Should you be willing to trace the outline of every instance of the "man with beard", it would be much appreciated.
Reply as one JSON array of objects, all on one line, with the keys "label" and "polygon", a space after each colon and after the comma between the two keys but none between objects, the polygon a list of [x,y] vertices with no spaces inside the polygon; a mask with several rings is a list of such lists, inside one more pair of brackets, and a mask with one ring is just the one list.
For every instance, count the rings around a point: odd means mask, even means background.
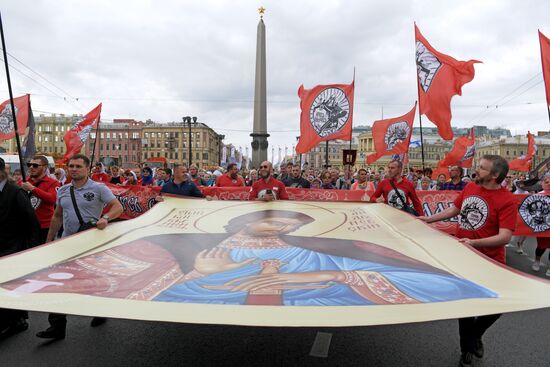
[{"label": "man with beard", "polygon": [[236,163],[230,163],[227,167],[227,173],[222,175],[217,178],[216,187],[241,187],[245,186],[244,179],[237,174],[239,170]]},{"label": "man with beard", "polygon": [[[457,235],[461,243],[474,247],[485,255],[498,262],[505,264],[505,246],[510,240],[516,226],[517,208],[517,203],[512,193],[501,185],[507,174],[509,169],[507,161],[499,155],[486,155],[481,158],[476,170],[475,183],[469,183],[454,201],[454,205],[441,212],[430,217],[418,217],[429,224],[459,215]],[[497,314],[475,317],[471,317],[459,319],[459,329],[461,353],[460,366],[471,366],[473,362],[473,357],[482,358],[484,354],[482,339],[483,334],[501,315]]]},{"label": "man with beard", "polygon": [[301,188],[310,188],[310,182],[302,177],[300,167],[299,165],[293,165],[289,163],[287,166],[287,171],[291,170],[290,171],[290,175],[287,179],[283,181],[286,187]]},{"label": "man with beard", "polygon": [[249,200],[255,200],[270,201],[279,199],[288,200],[288,196],[284,183],[273,177],[273,168],[271,162],[265,161],[261,163],[259,171],[259,179],[251,186]]},{"label": "man with beard", "polygon": [[[0,157],[0,256],[6,256],[26,249],[34,246],[38,243],[39,231],[40,226],[35,213],[25,192],[15,184],[8,181],[8,176],[4,160]],[[26,311],[0,308],[0,340],[4,339],[10,336],[28,329],[28,315]]]},{"label": "man with beard", "polygon": [[48,176],[48,162],[45,156],[39,155],[33,158],[27,165],[29,169],[29,176],[26,182],[19,183],[22,189],[29,193],[30,197],[30,202],[34,209],[40,224],[40,231],[39,244],[45,244],[51,220],[54,212],[57,195],[57,188],[61,185],[58,181]]}]

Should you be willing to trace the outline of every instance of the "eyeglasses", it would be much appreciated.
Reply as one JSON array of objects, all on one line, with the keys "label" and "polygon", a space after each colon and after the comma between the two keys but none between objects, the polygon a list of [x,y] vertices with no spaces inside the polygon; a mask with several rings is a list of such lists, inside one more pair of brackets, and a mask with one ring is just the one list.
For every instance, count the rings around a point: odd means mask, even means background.
[{"label": "eyeglasses", "polygon": [[70,164],[70,165],[67,166],[72,169],[73,168],[80,169],[78,168],[82,168],[85,166],[81,165]]},{"label": "eyeglasses", "polygon": [[40,166],[44,166],[44,164],[28,163],[26,164],[28,168],[32,168],[31,167],[36,169],[37,168]]}]

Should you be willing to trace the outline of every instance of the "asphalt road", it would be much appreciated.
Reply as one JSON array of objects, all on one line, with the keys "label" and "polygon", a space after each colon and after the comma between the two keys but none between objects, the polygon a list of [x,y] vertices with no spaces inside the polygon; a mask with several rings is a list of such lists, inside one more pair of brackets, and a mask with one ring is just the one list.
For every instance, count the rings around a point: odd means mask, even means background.
[{"label": "asphalt road", "polygon": [[[47,327],[46,314],[30,313],[30,329],[0,343],[0,366],[240,366],[457,366],[459,356],[457,320],[447,320],[410,324],[346,328],[269,328],[181,324],[110,319],[106,324],[96,328],[89,328],[90,317],[70,317],[65,340],[49,342],[36,338],[34,333]],[[481,361],[477,361],[476,366],[550,366],[550,308],[532,311],[506,314],[484,335],[486,357]],[[542,269],[538,274],[530,270],[535,245],[533,239],[526,243],[527,255],[517,255],[512,247],[508,252],[508,264],[517,269],[546,278]],[[326,357],[311,356],[313,346],[317,335],[324,339],[331,336],[330,345],[316,344],[313,355],[327,353]],[[540,297],[550,297],[546,293]]]}]

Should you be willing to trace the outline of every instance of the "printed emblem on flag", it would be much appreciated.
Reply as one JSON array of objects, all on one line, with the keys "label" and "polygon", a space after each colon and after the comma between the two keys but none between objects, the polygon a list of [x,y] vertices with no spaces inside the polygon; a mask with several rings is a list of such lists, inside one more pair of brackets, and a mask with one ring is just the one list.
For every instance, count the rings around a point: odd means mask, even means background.
[{"label": "printed emblem on flag", "polygon": [[321,138],[336,133],[345,125],[349,118],[350,106],[349,100],[341,89],[337,88],[326,88],[317,95],[312,104],[310,110],[310,123]]},{"label": "printed emblem on flag", "polygon": [[488,215],[488,204],[481,198],[477,196],[472,196],[465,199],[462,204],[461,211],[459,215],[459,224],[461,228],[468,230],[476,230],[482,227],[485,223],[487,219]]},{"label": "printed emblem on flag", "polygon": [[475,154],[475,145],[471,145],[469,146],[468,146],[466,151],[460,161],[463,162],[467,160],[472,158]]},{"label": "printed emblem on flag", "polygon": [[[4,109],[0,112],[0,133],[7,134],[13,131],[14,129],[13,115],[12,114],[11,104],[7,104]],[[18,109],[16,106],[15,108],[15,112],[17,115],[18,111]]]},{"label": "printed emblem on flag", "polygon": [[91,130],[92,130],[92,125],[87,125],[89,126],[85,126],[78,134],[78,135],[80,139],[83,143],[87,140]]},{"label": "printed emblem on flag", "polygon": [[544,232],[550,229],[550,196],[540,195],[531,195],[526,197],[520,205],[519,209],[519,213],[522,219],[525,223],[528,226],[536,233]]},{"label": "printed emblem on flag", "polygon": [[430,87],[433,80],[437,72],[441,68],[441,63],[434,54],[429,51],[420,41],[416,41],[416,57],[417,71],[420,84],[424,91],[427,92]]},{"label": "printed emblem on flag", "polygon": [[401,143],[407,139],[409,135],[410,131],[410,127],[406,121],[397,122],[389,126],[387,130],[385,135],[384,140],[387,146],[387,150],[391,150],[397,145]]}]

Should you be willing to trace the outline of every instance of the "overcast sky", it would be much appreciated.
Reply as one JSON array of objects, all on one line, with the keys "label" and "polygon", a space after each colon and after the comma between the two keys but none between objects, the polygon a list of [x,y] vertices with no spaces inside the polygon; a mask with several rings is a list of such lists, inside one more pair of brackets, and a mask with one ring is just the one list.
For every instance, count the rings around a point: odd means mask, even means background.
[{"label": "overcast sky", "polygon": [[[47,80],[41,78],[14,59],[10,59],[12,83],[15,95],[30,93],[35,113],[85,113],[103,101],[103,119],[123,118],[150,119],[158,122],[181,121],[182,116],[194,116],[226,136],[225,142],[250,147],[253,112],[256,31],[259,18],[257,8],[262,5],[266,8],[268,128],[271,146],[292,146],[299,131],[299,102],[296,91],[301,83],[308,89],[318,84],[349,83],[356,68],[354,125],[370,125],[375,120],[406,114],[417,99],[413,21],[435,49],[461,60],[477,59],[475,79],[463,87],[463,96],[453,98],[453,126],[466,127],[474,124],[510,128],[513,134],[549,129],[541,68],[537,28],[550,37],[550,1],[509,0],[483,1],[295,1],[277,0],[261,1],[111,1],[71,1],[5,0],[1,7],[8,52]],[[4,99],[8,98],[6,79],[2,68],[0,90]],[[424,118],[425,125],[434,126]]]}]

